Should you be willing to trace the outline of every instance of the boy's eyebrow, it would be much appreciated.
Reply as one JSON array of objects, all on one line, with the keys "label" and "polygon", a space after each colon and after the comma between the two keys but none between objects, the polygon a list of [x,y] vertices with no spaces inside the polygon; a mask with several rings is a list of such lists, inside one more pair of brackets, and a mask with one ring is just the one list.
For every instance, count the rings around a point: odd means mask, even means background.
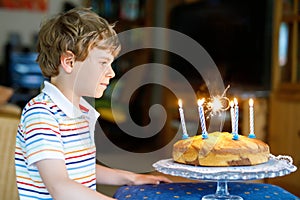
[{"label": "boy's eyebrow", "polygon": [[109,61],[110,59],[108,57],[104,56],[101,56],[98,58],[103,59]]},{"label": "boy's eyebrow", "polygon": [[106,56],[100,56],[99,59],[103,59],[109,62],[115,60]]}]

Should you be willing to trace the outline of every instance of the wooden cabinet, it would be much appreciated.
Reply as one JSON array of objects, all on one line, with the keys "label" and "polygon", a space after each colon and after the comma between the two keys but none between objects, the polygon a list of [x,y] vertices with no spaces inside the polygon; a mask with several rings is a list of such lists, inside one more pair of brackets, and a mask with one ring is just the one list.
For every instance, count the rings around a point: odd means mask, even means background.
[{"label": "wooden cabinet", "polygon": [[300,84],[300,63],[299,38],[300,34],[299,25],[300,19],[299,4],[299,0],[292,0],[288,1],[284,0],[275,0],[274,7],[274,32],[273,39],[274,37],[273,46],[273,83],[273,89],[278,89],[283,85],[287,85],[291,87],[295,84]]},{"label": "wooden cabinet", "polygon": [[299,8],[299,0],[292,0],[288,1],[282,0],[276,0],[274,8],[274,24],[273,47],[272,90],[270,100],[269,133],[268,142],[270,146],[272,155],[289,155],[294,159],[294,164],[298,167],[297,171],[286,176],[268,179],[269,183],[275,184],[280,186],[299,196],[300,196],[300,128],[300,74],[300,65],[299,44],[298,39],[300,35],[299,26],[300,19]]},{"label": "wooden cabinet", "polygon": [[300,164],[300,125],[299,121],[300,117],[300,101],[295,101],[285,100],[274,95],[271,102],[271,108],[270,125],[269,144],[271,149],[271,153],[275,155],[290,155],[293,159],[293,163],[298,167],[297,171],[289,175],[281,177],[269,179],[268,182],[285,188],[291,192],[300,196],[300,170],[299,172]]}]

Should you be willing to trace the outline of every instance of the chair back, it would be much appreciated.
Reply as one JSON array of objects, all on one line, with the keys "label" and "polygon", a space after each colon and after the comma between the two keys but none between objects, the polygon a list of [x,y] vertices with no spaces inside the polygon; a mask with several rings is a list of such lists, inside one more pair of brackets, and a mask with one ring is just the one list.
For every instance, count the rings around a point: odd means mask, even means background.
[{"label": "chair back", "polygon": [[18,194],[16,182],[15,165],[14,157],[15,147],[16,136],[19,120],[18,118],[0,117],[0,200],[15,200],[19,199]]}]

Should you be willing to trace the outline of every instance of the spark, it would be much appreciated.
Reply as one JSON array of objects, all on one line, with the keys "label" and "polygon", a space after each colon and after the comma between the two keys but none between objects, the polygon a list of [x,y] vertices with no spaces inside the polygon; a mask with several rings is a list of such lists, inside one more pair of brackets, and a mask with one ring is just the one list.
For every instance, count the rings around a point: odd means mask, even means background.
[{"label": "spark", "polygon": [[207,110],[210,114],[212,116],[217,115],[221,115],[221,113],[227,110],[230,106],[229,102],[231,101],[225,96],[226,92],[229,88],[230,86],[228,85],[221,96],[217,95],[218,96],[212,96],[206,104]]}]

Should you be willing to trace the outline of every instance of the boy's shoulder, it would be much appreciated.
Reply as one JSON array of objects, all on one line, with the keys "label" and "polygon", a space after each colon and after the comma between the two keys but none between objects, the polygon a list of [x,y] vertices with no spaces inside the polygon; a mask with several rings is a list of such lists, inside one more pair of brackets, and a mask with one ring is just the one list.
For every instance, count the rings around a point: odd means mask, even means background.
[{"label": "boy's shoulder", "polygon": [[29,107],[39,106],[43,107],[48,108],[52,107],[54,104],[54,103],[48,95],[42,92],[36,96],[29,101],[26,105],[25,108],[31,108]]},{"label": "boy's shoulder", "polygon": [[22,115],[27,115],[25,114],[29,113],[31,114],[35,112],[39,112],[42,110],[46,110],[50,113],[55,113],[52,111],[57,109],[57,106],[51,99],[48,95],[42,92],[36,96],[29,101],[25,106],[23,110]]}]

